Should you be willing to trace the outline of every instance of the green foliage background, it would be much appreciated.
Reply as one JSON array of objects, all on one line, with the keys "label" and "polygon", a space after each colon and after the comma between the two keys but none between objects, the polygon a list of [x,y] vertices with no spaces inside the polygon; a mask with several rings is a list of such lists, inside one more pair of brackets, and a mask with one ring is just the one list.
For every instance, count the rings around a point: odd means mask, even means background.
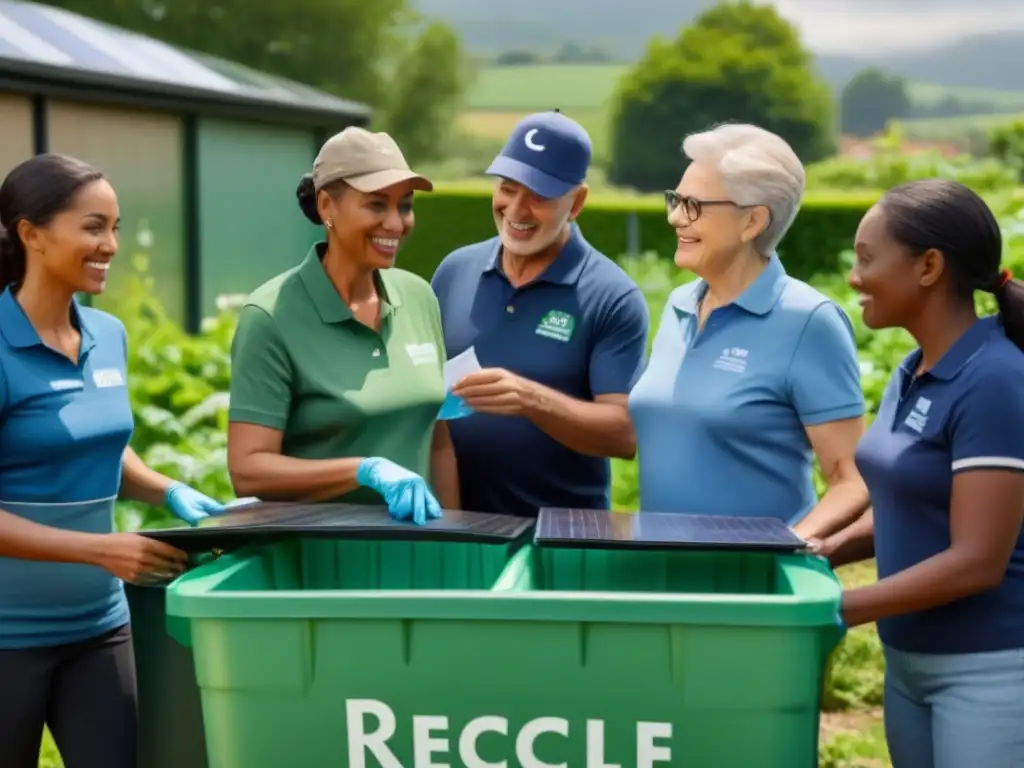
[{"label": "green foliage background", "polygon": [[[491,195],[488,190],[438,191],[415,198],[417,225],[398,256],[400,266],[429,278],[443,258],[458,247],[494,237],[497,233],[491,212]],[[788,272],[804,279],[821,272],[833,272],[840,267],[838,254],[849,245],[861,217],[879,197],[878,192],[867,190],[861,193],[810,194],[780,249]],[[619,199],[599,198],[587,203],[579,218],[579,224],[587,240],[600,251],[612,257],[627,251],[629,243],[630,219],[634,218],[641,252],[653,250],[668,260],[675,251],[676,236],[667,222],[665,207],[660,198],[640,197]]]},{"label": "green foliage background", "polygon": [[[788,273],[805,281],[844,270],[842,252],[850,247],[860,220],[886,189],[914,179],[938,177],[955,179],[984,195],[996,210],[1008,210],[1008,206],[1024,202],[1024,191],[1017,188],[1017,162],[975,159],[965,155],[949,158],[932,151],[908,156],[899,150],[903,135],[896,127],[875,141],[876,154],[869,159],[837,158],[809,166],[807,190],[800,212],[779,248]],[[416,226],[399,255],[399,265],[429,279],[442,259],[457,247],[495,237],[496,230],[491,210],[491,187],[489,182],[448,186],[415,199]],[[667,220],[661,195],[617,195],[594,192],[578,219],[586,239],[598,250],[612,257],[629,251],[631,231],[635,232],[638,253],[654,252],[667,261],[675,251],[675,235]],[[667,186],[674,186],[683,170],[683,160],[678,158],[676,170],[666,169],[662,179]],[[1008,141],[1007,155],[1020,152],[1020,166],[1024,168],[1024,152]]]},{"label": "green foliage background", "polygon": [[663,182],[666,166],[678,158],[681,137],[724,121],[754,123],[785,138],[805,164],[827,157],[834,149],[835,106],[828,85],[816,75],[809,52],[803,46],[796,29],[770,5],[757,5],[745,1],[715,5],[683,29],[675,41],[652,40],[644,57],[622,78],[615,98],[610,181],[645,191],[655,190]]},{"label": "green foliage background", "polygon": [[[199,335],[191,336],[168,318],[162,305],[153,296],[146,254],[136,254],[127,266],[133,273],[118,293],[112,296],[112,310],[125,324],[129,344],[128,386],[135,422],[132,447],[149,466],[169,476],[181,480],[224,502],[235,497],[226,468],[227,410],[230,375],[230,344],[234,329],[234,316],[227,312],[206,323]],[[164,527],[181,524],[169,512],[133,502],[117,502],[118,525],[124,530]]]}]

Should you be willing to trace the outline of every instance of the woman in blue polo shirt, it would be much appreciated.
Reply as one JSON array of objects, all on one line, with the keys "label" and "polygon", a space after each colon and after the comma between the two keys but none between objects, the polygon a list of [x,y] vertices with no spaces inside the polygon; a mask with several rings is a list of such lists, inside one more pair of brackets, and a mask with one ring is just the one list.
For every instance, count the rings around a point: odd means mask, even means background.
[{"label": "woman in blue polo shirt", "polygon": [[[646,370],[628,397],[638,443],[640,506],[646,511],[779,517],[807,537],[823,536],[840,529],[864,510],[867,496],[852,459],[861,430],[864,405],[855,340],[849,319],[837,305],[808,285],[787,275],[775,251],[799,209],[805,173],[792,149],[778,136],[751,125],[726,125],[686,138],[683,150],[692,161],[676,189],[666,193],[669,222],[677,234],[676,264],[700,277],[674,290],[663,312]],[[819,502],[813,483],[813,455],[817,455],[829,487]]]},{"label": "woman in blue polo shirt", "polygon": [[[848,626],[877,622],[886,660],[885,723],[894,768],[1019,768],[1024,765],[1024,534],[1024,286],[999,268],[1002,249],[1000,227],[984,201],[957,182],[928,179],[893,188],[864,218],[856,235],[856,262],[848,281],[862,296],[863,320],[871,328],[904,328],[918,344],[893,373],[874,420],[857,449],[857,463],[869,490],[874,513],[825,541],[822,550],[837,564],[876,555],[879,582],[844,593],[843,613]],[[975,291],[994,293],[1000,313],[979,319],[974,302]]]},{"label": "woman in blue polo shirt", "polygon": [[165,505],[189,523],[222,509],[215,501],[146,467],[128,445],[134,423],[126,389],[126,340],[124,326],[111,315],[77,304],[74,293],[100,294],[117,247],[118,206],[115,192],[99,172],[74,159],[50,154],[34,157],[12,170],[0,187],[0,767],[36,768],[44,723],[49,726],[66,765],[132,768],[136,765],[134,661],[123,580],[141,583],[167,580],[184,570],[186,554],[140,535],[113,532],[113,506],[116,496]]}]

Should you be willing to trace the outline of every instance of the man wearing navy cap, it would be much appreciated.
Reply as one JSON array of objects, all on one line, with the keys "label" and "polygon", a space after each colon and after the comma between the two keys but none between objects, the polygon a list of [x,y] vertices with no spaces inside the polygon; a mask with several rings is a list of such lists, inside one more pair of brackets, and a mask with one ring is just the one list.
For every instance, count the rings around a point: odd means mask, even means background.
[{"label": "man wearing navy cap", "polygon": [[616,263],[588,244],[575,221],[587,198],[586,176],[591,158],[591,141],[582,126],[556,111],[530,115],[519,123],[487,172],[496,178],[492,209],[498,236],[457,249],[443,260],[431,281],[440,303],[448,357],[473,349],[482,369],[457,381],[452,390],[473,409],[472,415],[449,422],[459,466],[462,508],[469,510],[534,517],[543,505],[606,510],[610,505],[610,457],[633,457],[636,442],[626,405],[627,395],[642,370],[649,322],[647,305],[639,288]]}]

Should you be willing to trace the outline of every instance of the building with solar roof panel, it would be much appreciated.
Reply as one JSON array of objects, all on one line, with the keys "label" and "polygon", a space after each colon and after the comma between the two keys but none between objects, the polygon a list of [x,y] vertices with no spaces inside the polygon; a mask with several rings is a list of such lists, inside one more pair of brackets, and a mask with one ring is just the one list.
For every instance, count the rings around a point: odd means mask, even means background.
[{"label": "building with solar roof panel", "polygon": [[[14,165],[35,153],[50,151],[71,154],[97,166],[108,175],[118,192],[122,215],[121,258],[145,251],[157,294],[171,316],[192,331],[226,297],[245,293],[300,260],[317,234],[297,208],[294,192],[301,174],[308,171],[323,139],[349,125],[367,125],[371,115],[369,107],[209,56],[197,54],[60,9],[16,0],[0,0],[0,180]],[[128,270],[113,270],[106,296],[115,292]],[[103,306],[103,295],[93,302]]]}]

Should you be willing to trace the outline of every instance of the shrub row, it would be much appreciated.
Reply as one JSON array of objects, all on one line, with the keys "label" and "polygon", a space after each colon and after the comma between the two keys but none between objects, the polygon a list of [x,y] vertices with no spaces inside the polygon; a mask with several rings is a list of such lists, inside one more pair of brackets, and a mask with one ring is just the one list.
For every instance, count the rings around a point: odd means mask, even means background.
[{"label": "shrub row", "polygon": [[[418,198],[416,202],[417,225],[399,256],[400,266],[429,279],[444,256],[460,246],[493,237],[496,232],[488,191],[440,191]],[[850,247],[860,219],[877,198],[877,192],[853,195],[809,195],[779,250],[790,274],[805,279],[815,274],[833,272],[839,267],[839,254]],[[645,197],[632,200],[596,199],[588,203],[580,217],[579,224],[589,242],[602,252],[613,257],[631,251],[653,251],[666,258],[675,252],[675,235],[667,223],[664,205],[656,199]]]}]

